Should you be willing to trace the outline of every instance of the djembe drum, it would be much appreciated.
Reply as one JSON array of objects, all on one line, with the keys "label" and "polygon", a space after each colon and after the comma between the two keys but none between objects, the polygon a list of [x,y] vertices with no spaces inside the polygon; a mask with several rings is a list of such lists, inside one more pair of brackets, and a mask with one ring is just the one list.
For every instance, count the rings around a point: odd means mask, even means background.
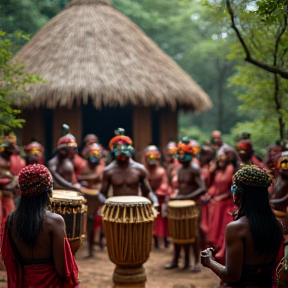
[{"label": "djembe drum", "polygon": [[84,204],[84,197],[79,193],[74,191],[62,190],[52,190],[52,196],[50,199],[50,210],[55,213],[60,214],[64,218],[66,229],[66,234],[73,254],[74,256],[81,245],[85,236],[86,226],[86,222],[87,208]]},{"label": "djembe drum", "polygon": [[195,202],[191,200],[177,200],[173,201],[169,201],[168,204],[168,216],[167,214],[168,219],[169,235],[173,238],[173,242],[177,244],[183,244],[194,243],[196,239],[197,235],[197,227],[198,223],[199,211],[197,207]]},{"label": "djembe drum", "polygon": [[116,266],[113,276],[115,287],[145,287],[145,283],[147,279],[143,265],[147,260],[152,247],[152,241],[154,221],[157,214],[150,201],[146,198],[138,196],[119,196],[107,199],[101,213],[103,229],[106,240],[106,243],[110,259]]}]

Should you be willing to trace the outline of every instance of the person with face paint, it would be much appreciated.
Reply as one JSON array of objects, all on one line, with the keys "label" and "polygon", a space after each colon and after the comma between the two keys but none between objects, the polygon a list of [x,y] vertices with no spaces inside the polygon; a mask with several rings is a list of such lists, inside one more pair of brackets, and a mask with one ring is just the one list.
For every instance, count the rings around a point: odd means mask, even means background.
[{"label": "person with face paint", "polygon": [[264,164],[260,161],[257,158],[254,153],[254,151],[250,139],[242,139],[237,143],[237,147],[238,155],[240,159],[241,164],[252,164],[256,165],[261,168],[264,168]]},{"label": "person with face paint", "polygon": [[[201,174],[200,168],[195,166],[196,165],[191,165],[192,160],[195,153],[194,151],[193,144],[187,137],[183,137],[178,145],[177,158],[181,165],[180,169],[179,169],[177,174],[178,182],[178,195],[170,200],[193,200],[197,203],[199,201],[201,194],[205,193],[205,185],[203,180]],[[183,269],[190,269],[190,244],[184,244],[182,245],[174,243],[174,254],[173,259],[171,263],[165,265],[165,269],[171,269],[178,268],[178,262],[180,254],[181,248],[182,246],[184,248],[185,256],[185,263]],[[192,272],[196,272],[200,271],[199,259],[200,253],[200,245],[199,232],[198,236],[192,246],[194,251],[195,260],[195,264],[192,268]]]},{"label": "person with face paint", "polygon": [[275,217],[271,209],[268,197],[268,188],[272,182],[266,172],[255,165],[246,165],[234,174],[231,190],[235,204],[239,207],[235,214],[235,220],[227,225],[225,234],[226,246],[226,266],[221,265],[214,260],[213,253],[213,248],[209,248],[201,252],[201,261],[204,266],[210,268],[222,281],[222,287],[261,287],[272,288],[272,277],[276,259],[283,237],[283,230],[280,224]]},{"label": "person with face paint", "polygon": [[[95,229],[95,223],[98,219],[97,213],[100,205],[97,193],[93,196],[92,191],[100,191],[105,164],[103,160],[104,155],[101,146],[95,143],[89,145],[84,149],[82,153],[86,160],[86,162],[81,174],[79,175],[78,180],[81,184],[82,187],[86,187],[92,189],[89,195],[86,189],[82,189],[85,194],[85,197],[87,200],[88,209],[87,214],[87,228],[88,250],[88,258],[93,257],[93,248]],[[100,231],[100,246],[102,243],[102,234]]]},{"label": "person with face paint", "polygon": [[58,146],[54,157],[48,161],[48,167],[53,177],[54,181],[54,189],[63,189],[76,191],[81,192],[80,188],[81,186],[77,181],[74,169],[74,165],[73,161],[77,150],[77,145],[75,137],[69,133],[60,138],[58,141]]},{"label": "person with face paint", "polygon": [[109,145],[112,155],[115,158],[104,170],[101,191],[99,194],[99,199],[101,203],[104,203],[108,195],[108,191],[111,184],[113,191],[113,196],[134,196],[141,195],[150,199],[155,206],[158,206],[158,201],[156,195],[152,190],[148,181],[148,173],[145,166],[135,161],[131,158],[134,151],[131,138],[124,135],[125,131],[123,128],[118,128],[115,132],[116,136],[111,139]]},{"label": "person with face paint", "polygon": [[44,163],[44,149],[42,145],[36,141],[34,141],[29,144],[23,147],[26,154],[26,164],[29,165],[35,164],[39,164],[43,165]]},{"label": "person with face paint", "polygon": [[227,215],[227,211],[233,207],[233,203],[230,191],[230,189],[232,182],[232,178],[234,171],[234,166],[228,160],[224,149],[220,148],[217,153],[216,158],[216,166],[214,171],[210,170],[212,182],[211,186],[208,188],[208,192],[202,196],[202,214],[200,228],[205,237],[204,242],[206,247],[210,246],[214,247],[217,252],[220,250],[223,245],[225,230],[226,225],[231,221]]},{"label": "person with face paint", "polygon": [[168,183],[167,175],[165,169],[160,165],[161,155],[159,149],[154,145],[149,145],[145,150],[144,158],[144,162],[145,166],[148,171],[148,180],[150,185],[152,189],[156,194],[158,199],[160,212],[154,222],[154,244],[156,248],[159,248],[158,238],[160,237],[164,239],[164,244],[167,249],[169,244],[168,239],[168,221],[167,217],[163,217],[164,209],[165,211],[165,206],[168,202],[172,190]]}]

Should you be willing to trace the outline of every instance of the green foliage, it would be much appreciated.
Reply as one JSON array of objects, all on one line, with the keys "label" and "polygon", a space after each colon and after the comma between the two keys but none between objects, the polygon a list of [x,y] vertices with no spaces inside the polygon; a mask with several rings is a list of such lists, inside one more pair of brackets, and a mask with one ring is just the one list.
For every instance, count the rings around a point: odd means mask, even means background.
[{"label": "green foliage", "polygon": [[19,103],[19,96],[21,96],[21,99],[25,99],[26,92],[25,85],[29,83],[33,83],[41,80],[34,75],[30,75],[24,72],[23,65],[16,63],[9,62],[13,55],[13,51],[15,50],[15,46],[12,41],[13,40],[17,41],[22,38],[26,38],[26,36],[20,33],[16,33],[13,35],[7,36],[6,33],[0,30],[0,135],[3,135],[3,133],[7,132],[14,128],[21,128],[24,121],[25,120],[17,118],[17,117],[21,111],[16,108]]}]

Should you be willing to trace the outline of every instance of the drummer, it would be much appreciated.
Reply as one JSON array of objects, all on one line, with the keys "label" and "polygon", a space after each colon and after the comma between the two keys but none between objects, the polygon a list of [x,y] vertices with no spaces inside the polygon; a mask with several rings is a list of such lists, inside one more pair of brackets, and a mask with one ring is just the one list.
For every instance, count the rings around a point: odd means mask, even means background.
[{"label": "drummer", "polygon": [[[89,194],[87,189],[85,194],[85,188],[83,191],[87,200],[88,208],[87,222],[88,254],[88,258],[93,257],[93,247],[95,227],[94,222],[95,224],[98,209],[100,205],[98,198],[98,192],[100,192],[103,173],[105,166],[103,159],[104,155],[101,146],[95,143],[89,145],[84,149],[82,153],[86,160],[87,160],[83,169],[81,173],[78,178],[82,186],[91,189],[91,191]],[[100,245],[102,248],[102,234],[100,231]]]},{"label": "drummer", "polygon": [[[186,137],[183,137],[178,146],[177,156],[178,160],[182,165],[177,174],[178,180],[178,195],[171,200],[193,200],[197,202],[201,194],[205,193],[205,185],[203,180],[201,174],[200,168],[190,164],[195,154],[193,147],[193,143]],[[200,271],[200,264],[199,262],[200,250],[199,231],[197,231],[198,236],[193,244],[194,255],[195,259],[195,264],[192,269],[192,272],[196,272]],[[165,269],[171,269],[178,268],[178,262],[180,254],[181,249],[181,245],[174,243],[174,254],[173,259],[171,263],[165,265]],[[185,255],[185,263],[183,269],[190,269],[190,244],[183,244]]]},{"label": "drummer", "polygon": [[80,187],[82,186],[77,183],[76,176],[75,176],[73,160],[75,156],[77,149],[77,143],[75,138],[72,134],[68,133],[60,138],[58,141],[58,146],[54,157],[48,161],[48,167],[53,177],[54,181],[54,189],[60,189],[71,190],[81,192]]},{"label": "drummer", "polygon": [[158,206],[158,201],[156,195],[153,193],[148,181],[148,173],[144,165],[134,161],[131,157],[134,151],[131,138],[124,135],[125,131],[123,128],[118,128],[115,132],[116,136],[112,138],[109,144],[109,147],[115,160],[110,163],[104,170],[101,191],[99,198],[101,202],[104,202],[108,195],[108,191],[111,184],[113,191],[113,196],[134,196],[141,195],[150,198],[155,206]]}]

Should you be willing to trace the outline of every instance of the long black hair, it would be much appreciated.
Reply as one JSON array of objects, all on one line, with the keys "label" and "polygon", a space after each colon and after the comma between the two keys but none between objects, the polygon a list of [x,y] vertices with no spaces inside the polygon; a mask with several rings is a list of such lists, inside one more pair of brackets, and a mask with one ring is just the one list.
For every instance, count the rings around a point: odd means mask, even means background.
[{"label": "long black hair", "polygon": [[251,186],[241,185],[242,191],[240,194],[239,208],[236,215],[236,220],[244,216],[246,216],[249,222],[250,229],[252,234],[254,246],[255,251],[260,254],[267,253],[277,253],[281,242],[283,238],[283,232],[278,221],[272,211],[269,201],[268,191],[266,187]]},{"label": "long black hair", "polygon": [[41,232],[43,227],[43,221],[46,208],[50,201],[49,195],[52,191],[48,191],[34,197],[29,197],[21,196],[19,203],[16,203],[16,210],[13,212],[12,221],[16,237],[22,240],[28,248],[33,249],[36,243],[37,239]]}]

